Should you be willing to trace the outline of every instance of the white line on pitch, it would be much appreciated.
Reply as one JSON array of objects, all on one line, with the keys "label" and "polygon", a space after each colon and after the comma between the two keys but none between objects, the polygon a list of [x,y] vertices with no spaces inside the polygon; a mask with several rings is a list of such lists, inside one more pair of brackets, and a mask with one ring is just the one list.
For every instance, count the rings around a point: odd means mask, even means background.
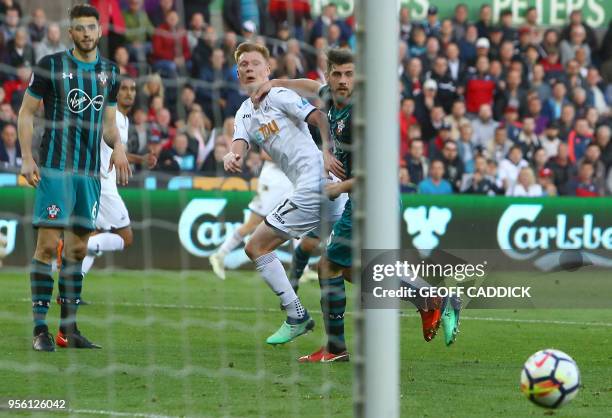
[{"label": "white line on pitch", "polygon": [[[247,312],[279,312],[280,309],[231,306],[212,306],[190,305],[144,303],[122,302],[114,302],[110,303],[102,301],[95,301],[93,303],[105,306],[107,305],[127,307],[134,307],[164,309],[208,310]],[[461,320],[469,320],[493,322],[528,323],[538,323],[560,325],[591,326],[612,327],[612,323],[600,322],[588,322],[557,320],[529,319],[488,317],[478,317],[462,315]],[[418,315],[404,312],[399,315],[406,317],[414,317]],[[31,300],[26,298],[19,300],[26,302]],[[313,313],[320,313],[320,311],[314,310],[309,311]],[[352,312],[347,312],[348,316]]]},{"label": "white line on pitch", "polygon": [[127,417],[150,418],[180,418],[177,416],[173,416],[154,414],[142,413],[134,412],[136,413],[128,412],[124,412],[104,410],[82,409],[69,409],[68,412],[72,413],[81,414],[98,415],[102,415],[122,417]]}]

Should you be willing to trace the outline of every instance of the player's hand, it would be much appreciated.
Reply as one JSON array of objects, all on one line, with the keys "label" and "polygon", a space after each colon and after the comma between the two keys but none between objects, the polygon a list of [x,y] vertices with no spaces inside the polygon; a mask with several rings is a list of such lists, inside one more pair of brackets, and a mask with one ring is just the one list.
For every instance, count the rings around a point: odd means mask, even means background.
[{"label": "player's hand", "polygon": [[124,150],[123,147],[124,146],[116,145],[112,153],[109,165],[109,172],[112,171],[113,165],[116,169],[117,175],[117,183],[124,186],[128,184],[129,177],[131,176],[131,168]]},{"label": "player's hand", "polygon": [[259,105],[263,99],[269,92],[273,86],[272,82],[271,81],[267,81],[259,87],[256,92],[251,95],[251,100],[253,103],[255,109],[256,109],[260,106]]},{"label": "player's hand", "polygon": [[157,164],[157,158],[154,154],[150,153],[149,153],[144,156],[144,161],[145,161],[148,168],[149,169],[153,169]]},{"label": "player's hand", "polygon": [[242,160],[241,156],[232,152],[230,152],[223,157],[224,169],[229,172],[238,173],[242,173]]},{"label": "player's hand", "polygon": [[325,186],[325,193],[328,197],[332,201],[339,197],[344,192],[342,184],[339,182],[332,182],[334,183],[330,183]]},{"label": "player's hand", "polygon": [[22,159],[21,173],[25,178],[28,184],[33,187],[37,186],[40,180],[40,174],[39,169],[36,163],[32,157]]},{"label": "player's hand", "polygon": [[345,181],[346,177],[346,174],[342,163],[337,159],[335,157],[330,151],[323,152],[324,163],[324,167],[326,172],[330,172],[340,179]]}]

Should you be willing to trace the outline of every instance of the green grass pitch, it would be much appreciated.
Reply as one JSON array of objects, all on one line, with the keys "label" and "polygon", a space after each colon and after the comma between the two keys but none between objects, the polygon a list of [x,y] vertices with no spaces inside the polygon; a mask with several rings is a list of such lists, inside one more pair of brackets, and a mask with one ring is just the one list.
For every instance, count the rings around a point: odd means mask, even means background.
[{"label": "green grass pitch", "polygon": [[[0,345],[0,397],[5,404],[7,399],[67,399],[72,416],[109,416],[113,413],[128,417],[171,416],[247,417],[352,417],[352,364],[297,364],[296,358],[317,348],[322,340],[322,323],[319,311],[318,283],[306,282],[299,291],[318,324],[314,332],[283,347],[272,348],[265,344],[265,338],[279,326],[283,318],[276,298],[254,272],[229,272],[227,281],[219,281],[209,273],[135,272],[109,273],[95,272],[85,278],[83,297],[93,304],[79,308],[79,325],[84,334],[105,348],[94,351],[62,350],[55,353],[35,353],[31,348],[31,321],[28,280],[25,273],[0,273],[0,316],[3,330]],[[609,417],[612,406],[612,310],[465,310],[460,337],[454,347],[446,348],[441,337],[428,344],[421,339],[420,322],[414,310],[404,306],[401,322],[401,417],[581,417]],[[522,362],[537,350],[551,347],[560,349],[572,355],[581,369],[583,386],[576,400],[552,414],[529,403],[517,389]],[[53,303],[50,313],[50,327],[55,333],[60,309]],[[350,312],[347,316],[347,336],[351,342],[353,324]],[[70,413],[42,412],[32,416],[66,416]]]}]

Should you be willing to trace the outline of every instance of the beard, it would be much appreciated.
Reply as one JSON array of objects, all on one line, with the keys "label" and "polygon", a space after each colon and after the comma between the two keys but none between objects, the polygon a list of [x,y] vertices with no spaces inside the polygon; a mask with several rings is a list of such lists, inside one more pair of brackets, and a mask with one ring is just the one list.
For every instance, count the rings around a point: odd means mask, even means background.
[{"label": "beard", "polygon": [[95,50],[99,44],[100,38],[96,39],[95,38],[91,44],[91,47],[85,47],[84,42],[78,41],[74,41],[75,47],[75,48],[79,50],[79,52],[84,54],[89,53]]}]

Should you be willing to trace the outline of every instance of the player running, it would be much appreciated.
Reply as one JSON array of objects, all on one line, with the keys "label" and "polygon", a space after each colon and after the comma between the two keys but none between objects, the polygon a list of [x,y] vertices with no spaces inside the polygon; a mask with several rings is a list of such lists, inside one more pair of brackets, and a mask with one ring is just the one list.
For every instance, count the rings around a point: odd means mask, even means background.
[{"label": "player running", "polygon": [[[308,130],[307,123],[319,128],[324,143],[329,143],[329,126],[324,114],[294,92],[283,88],[272,88],[256,109],[251,99],[245,100],[236,114],[233,141],[230,152],[224,157],[224,166],[227,171],[239,173],[242,169],[245,153],[250,143],[254,142],[269,155],[294,185],[294,192],[266,216],[264,223],[259,224],[245,248],[246,255],[254,261],[257,269],[271,289],[278,295],[287,314],[287,319],[276,332],[267,339],[267,344],[284,344],[313,329],[314,322],[291,286],[284,269],[274,250],[292,237],[300,237],[317,228],[321,223],[336,220],[342,209],[338,204],[322,197],[323,188],[327,181],[324,171],[333,163],[340,164],[328,153],[319,151]],[[268,80],[270,74],[269,51],[263,46],[244,41],[237,49],[234,54],[238,67],[238,75],[242,87],[252,94]]]},{"label": "player running", "polygon": [[[105,252],[121,251],[129,247],[133,241],[133,234],[130,224],[129,214],[125,204],[118,193],[115,167],[109,167],[109,162],[113,151],[102,139],[100,147],[100,171],[101,187],[100,202],[95,227],[100,232],[91,236],[88,241],[88,254],[83,261],[83,274],[87,274],[93,265],[95,258]],[[117,102],[116,123],[124,150],[127,145],[129,124],[128,115],[134,103],[136,94],[136,80],[122,76],[117,96]],[[142,156],[134,154],[127,154],[127,159],[131,163],[146,165],[150,168],[154,167],[157,161],[153,153]],[[61,345],[60,339],[56,341]]]},{"label": "player running", "polygon": [[[332,172],[345,180],[339,183],[327,184],[326,194],[332,199],[340,195],[351,191],[354,181],[351,177],[352,162],[351,153],[351,126],[352,108],[351,97],[353,89],[354,63],[352,52],[346,49],[333,49],[328,52],[327,85],[322,85],[314,80],[273,80],[263,85],[253,97],[255,103],[272,88],[277,87],[291,88],[306,95],[318,95],[325,100],[328,107],[328,118],[334,143],[336,158],[342,167],[334,166]],[[321,290],[321,305],[328,340],[327,344],[311,354],[298,358],[299,362],[323,362],[348,361],[349,357],[344,336],[344,316],[346,305],[346,296],[344,280],[351,281],[351,252],[352,206],[350,198],[346,203],[342,216],[334,225],[324,254],[319,263],[319,279]],[[412,300],[419,309],[422,321],[424,339],[429,342],[435,337],[440,323],[444,323],[446,344],[450,344],[455,337],[458,324],[458,311],[453,310],[449,302],[440,298]],[[426,282],[419,278],[405,284],[417,288],[429,286]]]},{"label": "player running", "polygon": [[258,181],[257,194],[249,204],[250,214],[248,220],[238,228],[230,235],[228,235],[218,251],[212,254],[209,259],[214,272],[220,279],[225,280],[225,266],[224,262],[225,256],[239,246],[247,236],[253,233],[257,227],[276,206],[290,196],[293,191],[293,184],[282,171],[271,159],[265,152],[261,153],[264,163]]},{"label": "player running", "polygon": [[[29,184],[37,189],[34,205],[33,226],[38,229],[37,245],[32,261],[30,276],[34,325],[33,349],[37,351],[54,351],[55,347],[46,320],[54,284],[51,272],[51,263],[63,232],[65,242],[63,261],[58,283],[61,306],[60,333],[70,348],[101,348],[82,336],[77,326],[76,318],[82,286],[82,261],[86,254],[88,238],[94,229],[100,194],[100,144],[102,137],[113,150],[109,165],[116,167],[118,182],[126,185],[131,172],[116,126],[116,102],[119,70],[116,64],[99,56],[97,45],[101,36],[98,11],[90,5],[76,5],[71,9],[69,34],[74,43],[73,49],[44,57],[38,64],[23,100],[18,119],[19,138],[23,156],[22,173]],[[34,159],[32,151],[33,118],[42,100],[44,108],[45,130],[39,153],[40,170]]]}]

